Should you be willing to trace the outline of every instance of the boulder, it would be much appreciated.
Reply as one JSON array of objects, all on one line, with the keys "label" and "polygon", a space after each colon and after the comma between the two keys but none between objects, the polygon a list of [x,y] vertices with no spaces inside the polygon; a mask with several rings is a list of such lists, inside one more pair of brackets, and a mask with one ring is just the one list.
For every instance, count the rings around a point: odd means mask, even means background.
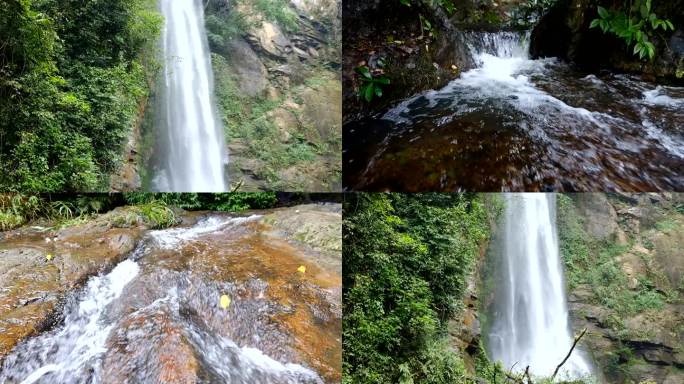
[{"label": "boulder", "polygon": [[680,225],[680,230],[659,234],[654,240],[655,251],[654,258],[664,272],[673,287],[678,287],[684,279],[684,230]]}]

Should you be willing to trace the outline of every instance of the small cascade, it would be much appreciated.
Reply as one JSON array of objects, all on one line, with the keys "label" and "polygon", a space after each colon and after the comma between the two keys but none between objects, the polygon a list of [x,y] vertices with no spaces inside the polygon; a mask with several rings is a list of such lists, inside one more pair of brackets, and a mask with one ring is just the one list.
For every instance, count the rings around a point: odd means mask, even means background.
[{"label": "small cascade", "polygon": [[530,32],[520,33],[522,32],[499,32],[495,33],[489,32],[463,32],[464,38],[469,51],[475,60],[480,62],[481,57],[485,55],[494,56],[500,58],[522,58],[527,59],[529,55]]},{"label": "small cascade", "polygon": [[[259,227],[253,224],[263,216],[233,217],[225,215],[210,215],[191,226],[149,231],[129,257],[107,274],[91,278],[83,289],[73,292],[67,299],[62,321],[53,329],[26,340],[16,346],[0,365],[0,384],[62,384],[140,382],[198,382],[227,383],[322,384],[323,380],[316,371],[304,365],[295,349],[295,336],[277,320],[294,312],[296,307],[285,307],[270,296],[270,275],[256,269],[269,263],[260,255],[257,265],[241,266],[241,262],[254,262],[252,252],[275,253],[273,246],[261,251]],[[330,310],[324,300],[301,304],[304,309],[327,315]],[[297,317],[297,326],[328,332],[327,325],[315,323],[312,319]],[[288,248],[276,258],[278,263],[302,263]],[[329,292],[317,285],[308,283],[305,288],[313,297]],[[217,300],[223,293],[233,298],[229,308],[220,308]],[[249,270],[249,278],[232,278],[232,272]],[[282,272],[289,279],[302,279],[290,272]],[[282,264],[272,268],[282,270]]]},{"label": "small cascade", "polygon": [[[573,340],[570,329],[565,289],[555,222],[555,194],[506,194],[505,202],[506,206],[500,252],[496,261],[496,282],[495,295],[490,314],[492,321],[487,337],[488,350],[493,360],[502,362],[505,368],[515,367],[516,371],[524,371],[528,365],[533,375],[551,375],[570,350]],[[578,378],[591,374],[591,368],[580,349],[576,348],[561,369],[559,377]]]},{"label": "small cascade", "polygon": [[[680,170],[684,164],[684,136],[678,123],[683,118],[684,88],[657,86],[632,76],[608,74],[594,75],[579,72],[557,58],[530,59],[529,54],[530,34],[522,32],[465,32],[457,37],[475,66],[439,90],[430,90],[402,101],[383,115],[350,123],[345,134],[345,165],[351,173],[345,177],[350,188],[370,190],[398,189],[413,190],[596,190],[679,190],[684,184]],[[422,159],[396,167],[396,159]],[[416,182],[425,183],[418,188]]]},{"label": "small cascade", "polygon": [[0,382],[5,383],[19,382],[25,384],[48,382],[55,383],[76,383],[81,381],[85,372],[91,369],[98,373],[100,356],[106,351],[106,341],[114,325],[110,322],[102,321],[108,306],[121,295],[126,285],[138,275],[140,269],[137,263],[129,259],[117,265],[108,275],[92,278],[76,300],[70,300],[65,309],[64,324],[56,330],[31,339],[17,347],[5,360],[0,373]]},{"label": "small cascade", "polygon": [[160,0],[161,12],[165,19],[163,34],[164,73],[161,93],[160,130],[158,152],[159,161],[153,181],[153,189],[160,191],[175,192],[221,192],[227,190],[224,168],[228,158],[222,126],[216,112],[213,97],[213,75],[207,37],[206,36],[202,0]]}]

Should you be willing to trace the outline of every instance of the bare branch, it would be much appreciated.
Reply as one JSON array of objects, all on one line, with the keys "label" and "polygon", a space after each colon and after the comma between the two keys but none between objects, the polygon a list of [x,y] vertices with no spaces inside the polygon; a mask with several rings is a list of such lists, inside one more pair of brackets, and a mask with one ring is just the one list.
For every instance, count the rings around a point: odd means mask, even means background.
[{"label": "bare branch", "polygon": [[556,368],[551,378],[551,381],[553,381],[561,367],[564,365],[571,355],[577,344],[587,331],[587,328],[584,328],[582,332],[576,337],[572,346],[567,355],[563,360]]},{"label": "bare branch", "polygon": [[529,369],[530,368],[529,365],[528,365],[525,370],[524,375],[523,377],[527,377],[528,383],[529,384],[533,384],[532,380],[530,376]]}]

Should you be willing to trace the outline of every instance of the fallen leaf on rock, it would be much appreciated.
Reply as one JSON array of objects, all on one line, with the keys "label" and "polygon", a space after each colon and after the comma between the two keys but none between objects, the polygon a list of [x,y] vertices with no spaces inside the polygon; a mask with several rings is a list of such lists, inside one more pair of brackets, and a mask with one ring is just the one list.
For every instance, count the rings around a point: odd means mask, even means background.
[{"label": "fallen leaf on rock", "polygon": [[231,300],[229,296],[227,295],[222,295],[220,299],[220,305],[223,309],[227,309],[229,306],[231,302]]}]

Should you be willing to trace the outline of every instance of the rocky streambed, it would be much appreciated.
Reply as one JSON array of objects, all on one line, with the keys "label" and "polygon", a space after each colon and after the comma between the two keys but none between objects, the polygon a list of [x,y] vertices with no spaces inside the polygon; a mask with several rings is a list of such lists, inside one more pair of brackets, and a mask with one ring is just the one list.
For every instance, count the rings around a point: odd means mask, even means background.
[{"label": "rocky streambed", "polygon": [[203,213],[185,214],[181,225],[165,230],[150,230],[143,225],[117,226],[122,209],[75,227],[55,231],[27,228],[5,234],[0,246],[0,356],[3,360],[0,381],[10,383],[124,382],[207,383],[211,382],[328,383],[341,381],[341,208],[337,205],[309,205],[247,214]]}]

